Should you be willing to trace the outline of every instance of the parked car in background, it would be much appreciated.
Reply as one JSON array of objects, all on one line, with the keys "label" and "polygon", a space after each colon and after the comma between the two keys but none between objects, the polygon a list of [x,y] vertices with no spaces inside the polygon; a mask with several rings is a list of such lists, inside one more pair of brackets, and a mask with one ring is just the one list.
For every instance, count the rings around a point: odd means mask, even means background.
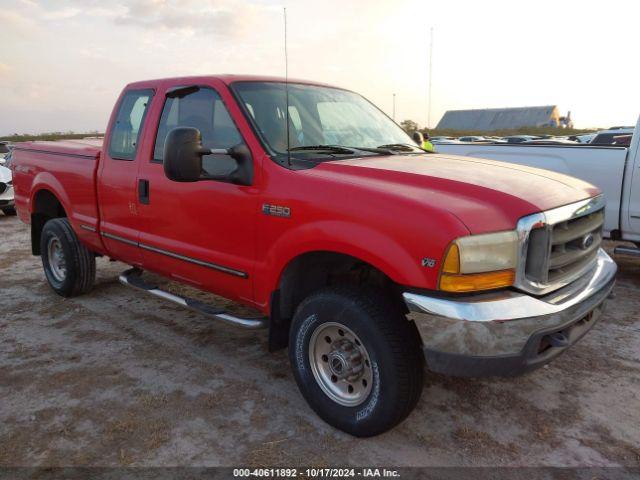
[{"label": "parked car in background", "polygon": [[512,136],[508,136],[502,137],[502,139],[511,144],[516,143],[521,143],[538,139],[541,137],[529,135],[510,135]]},{"label": "parked car in background", "polygon": [[472,143],[479,142],[486,142],[488,141],[485,137],[481,136],[462,136],[457,139],[461,142],[468,142]]},{"label": "parked car in background", "polygon": [[3,165],[9,168],[11,159],[12,151],[11,145],[7,143],[2,144],[1,142],[0,144],[0,165]]},{"label": "parked car in background", "polygon": [[592,140],[590,143],[592,145],[612,145],[616,143],[618,137],[630,135],[633,135],[635,129],[632,127],[614,127],[614,128],[597,132],[596,136]]},{"label": "parked car in background", "polygon": [[432,144],[436,145],[439,144],[457,143],[461,143],[458,139],[451,137],[436,137],[430,139]]},{"label": "parked car in background", "polygon": [[10,169],[0,164],[0,210],[6,215],[16,215],[16,212],[14,204],[14,190],[12,182],[12,173]]},{"label": "parked car in background", "polygon": [[8,142],[0,142],[0,165],[4,165],[5,163],[5,157],[10,151],[10,150]]},{"label": "parked car in background", "polygon": [[621,135],[614,137],[614,141],[613,146],[620,146],[629,147],[631,144],[631,140],[632,142],[633,135]]},{"label": "parked car in background", "polygon": [[436,141],[455,140],[455,137],[447,136],[432,136],[434,137],[430,137],[431,142]]},{"label": "parked car in background", "polygon": [[548,138],[541,138],[527,141],[520,144],[524,145],[579,145],[579,143],[571,140],[566,137],[550,137]]},{"label": "parked car in background", "polygon": [[0,156],[0,165],[7,167],[5,168],[10,168],[12,160],[13,152],[12,153],[12,148],[10,146],[9,151],[9,152]]},{"label": "parked car in background", "polygon": [[587,144],[589,143],[596,137],[597,133],[588,133],[590,134],[573,135],[568,137],[569,139],[577,142],[583,144]]}]

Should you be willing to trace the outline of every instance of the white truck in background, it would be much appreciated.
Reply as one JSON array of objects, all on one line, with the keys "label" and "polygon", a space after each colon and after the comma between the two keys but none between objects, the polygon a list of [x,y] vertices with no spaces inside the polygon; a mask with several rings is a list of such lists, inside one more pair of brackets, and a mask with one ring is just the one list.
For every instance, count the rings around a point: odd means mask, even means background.
[{"label": "white truck in background", "polygon": [[573,176],[598,186],[605,193],[606,200],[604,234],[608,238],[633,242],[638,248],[618,246],[614,253],[640,256],[640,156],[638,152],[640,140],[640,117],[633,136],[630,147],[579,145],[480,144],[475,143],[439,144],[435,146],[437,153],[467,156],[490,159],[541,168]]}]

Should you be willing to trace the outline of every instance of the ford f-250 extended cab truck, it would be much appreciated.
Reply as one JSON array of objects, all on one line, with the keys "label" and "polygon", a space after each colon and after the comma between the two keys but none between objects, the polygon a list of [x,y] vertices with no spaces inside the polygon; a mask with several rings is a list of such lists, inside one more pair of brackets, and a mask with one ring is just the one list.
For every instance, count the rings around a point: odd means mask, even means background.
[{"label": "ford f-250 extended cab truck", "polygon": [[[462,375],[516,374],[546,363],[580,339],[595,323],[614,284],[616,265],[600,247],[604,201],[597,187],[557,173],[493,161],[431,154],[421,151],[395,123],[362,97],[350,91],[309,82],[244,76],[204,76],[139,82],[126,86],[115,106],[104,141],[31,142],[15,145],[13,165],[16,206],[21,219],[31,225],[32,253],[41,256],[47,280],[58,295],[71,296],[88,292],[94,281],[96,255],[107,256],[133,266],[119,277],[125,283],[230,323],[250,328],[268,327],[270,349],[287,347],[296,382],[309,404],[326,422],[357,436],[371,436],[391,428],[408,415],[421,395],[424,360],[433,371]],[[159,288],[141,275],[144,269],[257,308],[265,318],[242,318]]]}]

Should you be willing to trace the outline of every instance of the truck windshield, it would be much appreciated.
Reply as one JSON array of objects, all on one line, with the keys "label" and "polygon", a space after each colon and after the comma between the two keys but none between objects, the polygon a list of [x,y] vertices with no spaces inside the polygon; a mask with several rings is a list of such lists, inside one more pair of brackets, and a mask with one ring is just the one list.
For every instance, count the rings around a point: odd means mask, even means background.
[{"label": "truck windshield", "polygon": [[379,153],[395,149],[404,152],[423,153],[403,130],[372,104],[358,94],[336,88],[290,83],[288,88],[289,112],[289,144],[287,140],[286,90],[283,82],[236,82],[232,86],[254,124],[260,137],[276,155],[286,155],[288,146],[293,154],[322,159],[328,159],[355,154],[348,149],[372,149],[368,153]]}]

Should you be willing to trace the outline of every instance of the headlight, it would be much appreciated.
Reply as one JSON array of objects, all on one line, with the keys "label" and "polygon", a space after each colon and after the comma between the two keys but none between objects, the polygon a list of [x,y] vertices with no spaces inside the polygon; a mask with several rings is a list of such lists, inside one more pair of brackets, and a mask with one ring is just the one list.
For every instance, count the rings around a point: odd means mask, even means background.
[{"label": "headlight", "polygon": [[510,286],[514,283],[518,252],[518,234],[514,231],[475,235],[459,238],[450,245],[443,261],[440,275],[439,286],[441,290],[453,292],[466,292],[492,289]]}]

